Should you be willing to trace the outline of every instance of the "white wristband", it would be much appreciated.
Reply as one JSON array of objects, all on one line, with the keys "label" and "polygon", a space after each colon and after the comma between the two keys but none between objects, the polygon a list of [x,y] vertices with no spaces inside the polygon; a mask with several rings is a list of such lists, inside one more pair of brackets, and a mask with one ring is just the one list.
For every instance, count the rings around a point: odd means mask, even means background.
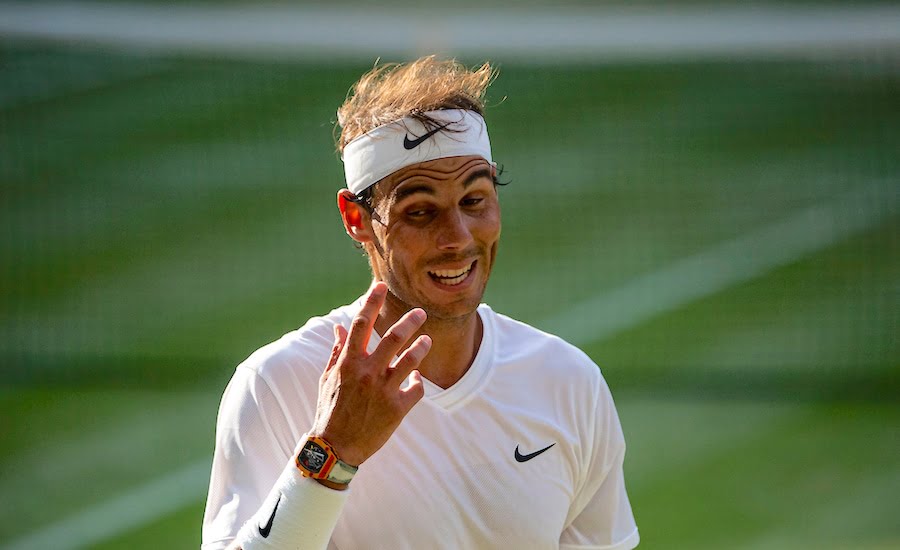
[{"label": "white wristband", "polygon": [[313,479],[304,477],[294,464],[293,456],[258,512],[243,525],[236,539],[243,550],[272,549],[326,549],[350,489],[339,491],[324,486]]}]

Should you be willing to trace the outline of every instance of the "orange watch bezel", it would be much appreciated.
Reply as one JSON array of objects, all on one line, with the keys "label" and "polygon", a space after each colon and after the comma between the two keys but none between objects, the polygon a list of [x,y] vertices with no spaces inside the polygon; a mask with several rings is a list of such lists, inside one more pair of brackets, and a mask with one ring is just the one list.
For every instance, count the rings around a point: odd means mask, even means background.
[{"label": "orange watch bezel", "polygon": [[[327,479],[334,466],[338,461],[338,458],[330,444],[321,437],[313,436],[308,436],[302,448],[297,454],[295,458],[295,464],[303,476],[315,479]],[[308,468],[301,460],[301,456],[306,452],[306,448],[311,442],[319,447],[324,452],[326,456],[322,465],[319,470],[315,472]]]}]

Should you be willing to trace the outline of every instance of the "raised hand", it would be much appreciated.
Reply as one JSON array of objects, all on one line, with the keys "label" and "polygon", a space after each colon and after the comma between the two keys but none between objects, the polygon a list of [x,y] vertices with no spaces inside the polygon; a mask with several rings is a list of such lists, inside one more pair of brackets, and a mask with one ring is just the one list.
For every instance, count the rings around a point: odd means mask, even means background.
[{"label": "raised hand", "polygon": [[[330,443],[342,461],[358,466],[384,445],[410,410],[425,395],[421,376],[416,369],[431,347],[431,338],[423,334],[404,350],[395,364],[391,366],[391,361],[427,319],[425,312],[418,308],[410,310],[387,331],[372,354],[368,354],[366,350],[374,325],[386,297],[387,285],[377,281],[370,289],[363,306],[353,320],[349,334],[343,326],[336,324],[334,346],[327,366],[320,379],[316,416],[310,435],[320,436]],[[411,383],[405,388],[399,387],[408,376]]]}]

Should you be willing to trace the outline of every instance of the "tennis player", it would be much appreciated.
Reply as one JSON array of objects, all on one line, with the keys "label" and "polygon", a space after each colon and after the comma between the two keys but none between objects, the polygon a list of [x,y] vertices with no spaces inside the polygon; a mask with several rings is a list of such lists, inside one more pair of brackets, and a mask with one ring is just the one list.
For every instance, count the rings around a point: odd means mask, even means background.
[{"label": "tennis player", "polygon": [[625,443],[613,399],[600,371],[587,355],[560,339],[493,311],[481,301],[496,257],[501,228],[497,175],[483,113],[483,96],[494,74],[488,64],[472,71],[455,62],[426,57],[408,64],[378,67],[361,78],[337,114],[347,187],[337,193],[338,208],[347,234],[366,251],[374,283],[360,299],[307,322],[304,326],[255,352],[237,368],[220,404],[210,486],[203,525],[203,549],[322,548],[458,549],[501,548],[631,549],[640,540],[622,475]]}]

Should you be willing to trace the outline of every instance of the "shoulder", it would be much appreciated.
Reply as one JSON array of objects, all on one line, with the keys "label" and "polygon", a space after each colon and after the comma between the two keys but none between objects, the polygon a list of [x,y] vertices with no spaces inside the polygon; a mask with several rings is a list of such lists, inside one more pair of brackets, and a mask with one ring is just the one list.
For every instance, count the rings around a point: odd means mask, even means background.
[{"label": "shoulder", "polygon": [[333,329],[335,324],[347,322],[348,306],[336,309],[324,316],[311,318],[305,325],[258,349],[238,365],[225,390],[220,404],[217,425],[217,444],[226,450],[226,454],[243,453],[254,444],[255,439],[263,433],[272,445],[269,449],[280,458],[288,456],[302,433],[309,428],[315,413],[319,379],[326,365],[333,342]]},{"label": "shoulder", "polygon": [[286,377],[296,378],[303,377],[317,380],[324,368],[330,354],[334,341],[334,325],[341,324],[348,327],[358,307],[358,303],[354,303],[337,308],[325,315],[311,318],[301,327],[285,334],[280,338],[258,349],[240,364],[237,368],[251,371],[270,385],[275,386],[281,385]]},{"label": "shoulder", "polygon": [[563,377],[570,383],[575,380],[589,381],[594,388],[603,381],[603,377],[599,367],[589,356],[580,349],[556,335],[549,333],[523,322],[493,311],[487,305],[482,305],[483,317],[491,319],[495,344],[495,357],[498,362],[520,365],[520,369],[531,365],[540,369],[545,376],[553,378]]}]

